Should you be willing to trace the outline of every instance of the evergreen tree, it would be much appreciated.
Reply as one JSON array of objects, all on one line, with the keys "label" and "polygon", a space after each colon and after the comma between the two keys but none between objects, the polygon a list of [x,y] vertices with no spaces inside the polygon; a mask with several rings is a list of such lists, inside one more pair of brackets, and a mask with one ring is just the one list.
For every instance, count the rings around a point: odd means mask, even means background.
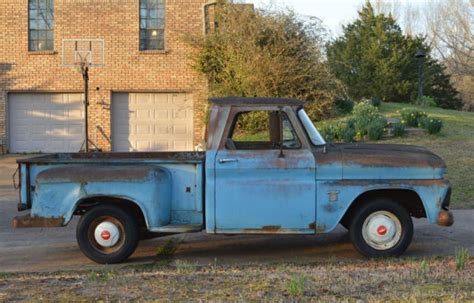
[{"label": "evergreen tree", "polygon": [[404,35],[396,20],[390,15],[376,14],[371,4],[367,2],[365,6],[360,10],[358,19],[343,28],[343,35],[327,45],[327,56],[329,65],[334,75],[346,85],[349,95],[354,98],[371,97],[378,96],[387,102],[405,102],[414,101],[417,96],[418,74],[418,63],[415,55],[418,49],[423,49],[427,55],[424,64],[425,75],[423,85],[425,95],[433,96],[439,106],[450,108],[459,108],[461,102],[457,97],[457,92],[451,85],[449,81],[449,75],[445,74],[444,69],[435,59],[430,56],[430,50],[423,37],[412,38]]}]

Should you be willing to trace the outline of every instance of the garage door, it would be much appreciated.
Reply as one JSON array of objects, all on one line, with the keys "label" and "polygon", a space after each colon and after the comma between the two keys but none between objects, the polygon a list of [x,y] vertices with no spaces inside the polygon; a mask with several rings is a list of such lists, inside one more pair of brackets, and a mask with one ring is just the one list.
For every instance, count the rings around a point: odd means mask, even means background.
[{"label": "garage door", "polygon": [[154,93],[114,93],[112,100],[112,151],[186,151],[193,150],[193,102],[191,94]]},{"label": "garage door", "polygon": [[9,149],[10,153],[29,152],[78,152],[83,141],[84,118],[83,107],[82,94],[18,93],[10,93],[8,96],[8,117]]}]

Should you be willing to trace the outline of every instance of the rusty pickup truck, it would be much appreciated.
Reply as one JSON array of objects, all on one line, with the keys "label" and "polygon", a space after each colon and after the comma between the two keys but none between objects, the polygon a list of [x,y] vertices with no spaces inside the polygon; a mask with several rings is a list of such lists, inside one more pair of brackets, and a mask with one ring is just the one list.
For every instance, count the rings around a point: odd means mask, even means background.
[{"label": "rusty pickup truck", "polygon": [[[12,224],[16,227],[65,227],[75,215],[80,217],[76,234],[79,247],[86,256],[99,263],[115,263],[124,261],[134,252],[140,239],[151,236],[204,231],[210,234],[315,234],[331,232],[339,223],[348,229],[352,243],[361,254],[371,257],[400,255],[409,247],[413,233],[412,218],[426,217],[429,222],[444,226],[451,226],[454,218],[449,210],[451,186],[444,176],[447,167],[441,158],[424,148],[404,145],[364,144],[327,144],[306,114],[301,101],[289,99],[228,97],[213,99],[207,130],[206,152],[100,153],[75,153],[55,154],[19,160],[20,201],[18,211],[31,210],[27,215],[15,217]],[[256,134],[247,133],[248,123],[258,123],[266,131]]]}]

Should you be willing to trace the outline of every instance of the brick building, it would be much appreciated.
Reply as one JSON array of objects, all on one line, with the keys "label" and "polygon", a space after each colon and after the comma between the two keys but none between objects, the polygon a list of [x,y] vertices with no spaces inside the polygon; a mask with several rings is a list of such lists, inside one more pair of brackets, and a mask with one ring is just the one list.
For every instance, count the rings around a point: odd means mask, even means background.
[{"label": "brick building", "polygon": [[2,34],[0,46],[0,152],[77,152],[84,141],[83,79],[78,69],[62,66],[63,39],[102,39],[104,44],[104,67],[91,68],[89,86],[89,136],[93,143],[104,150],[127,151],[192,150],[203,138],[203,117],[207,95],[206,80],[192,69],[193,48],[185,41],[187,35],[202,35],[208,29],[207,0],[0,0],[0,30]]}]

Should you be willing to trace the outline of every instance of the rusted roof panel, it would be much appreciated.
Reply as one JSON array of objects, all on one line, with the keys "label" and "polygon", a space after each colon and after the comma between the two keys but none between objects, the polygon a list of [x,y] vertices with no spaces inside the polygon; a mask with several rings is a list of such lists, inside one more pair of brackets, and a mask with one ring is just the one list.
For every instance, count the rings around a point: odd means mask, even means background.
[{"label": "rusted roof panel", "polygon": [[289,106],[300,106],[304,105],[304,102],[296,99],[281,98],[261,97],[220,97],[218,98],[210,98],[209,101],[215,104],[220,105],[268,105]]}]

